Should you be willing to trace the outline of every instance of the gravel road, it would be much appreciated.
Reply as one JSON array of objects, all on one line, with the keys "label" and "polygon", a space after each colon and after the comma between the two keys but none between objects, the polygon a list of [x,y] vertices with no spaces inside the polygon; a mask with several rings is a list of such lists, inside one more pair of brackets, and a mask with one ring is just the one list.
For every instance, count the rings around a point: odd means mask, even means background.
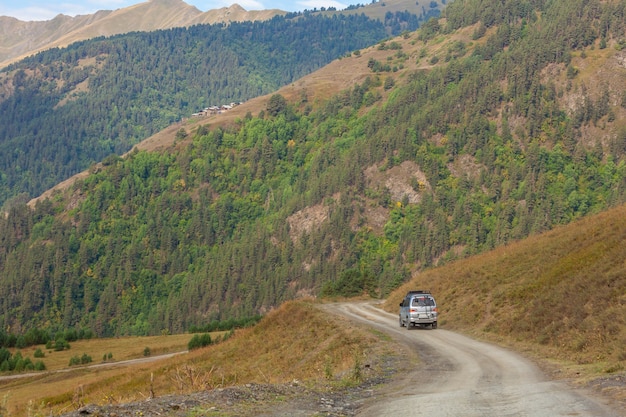
[{"label": "gravel road", "polygon": [[344,315],[352,320],[370,325],[397,340],[419,355],[419,362],[412,361],[406,365],[406,372],[389,385],[383,388],[360,408],[357,416],[368,417],[378,417],[408,415],[436,417],[451,416],[473,416],[490,417],[518,416],[541,417],[570,416],[609,417],[626,416],[626,411],[613,408],[605,401],[594,397],[586,391],[575,389],[563,382],[549,380],[534,363],[511,351],[472,339],[444,329],[408,329],[399,326],[397,315],[387,313],[369,303],[354,303],[328,304],[324,307],[337,314]]}]

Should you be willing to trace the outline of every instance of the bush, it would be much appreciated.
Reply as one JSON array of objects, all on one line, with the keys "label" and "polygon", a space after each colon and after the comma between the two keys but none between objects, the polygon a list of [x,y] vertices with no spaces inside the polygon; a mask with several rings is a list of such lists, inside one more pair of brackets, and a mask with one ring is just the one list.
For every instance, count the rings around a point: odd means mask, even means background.
[{"label": "bush", "polygon": [[395,80],[391,77],[387,77],[385,80],[384,85],[384,90],[388,90],[392,88],[395,84]]},{"label": "bush", "polygon": [[80,358],[77,354],[71,358],[69,362],[69,366],[79,365],[83,364],[81,365],[87,364],[92,362],[92,357],[85,353]]},{"label": "bush", "polygon": [[3,347],[1,348],[0,349],[0,363],[7,361],[12,357],[11,352],[7,349]]},{"label": "bush", "polygon": [[184,128],[181,128],[176,132],[175,137],[176,140],[180,140],[185,139],[188,135],[188,134]]},{"label": "bush", "polygon": [[37,358],[41,358],[45,357],[45,355],[43,351],[39,348],[37,348],[34,353],[34,357]]},{"label": "bush", "polygon": [[60,338],[55,341],[54,348],[55,351],[62,351],[66,349],[70,349],[70,345],[69,344],[65,339],[61,338]]},{"label": "bush", "polygon": [[188,350],[192,350],[204,347],[210,345],[212,342],[211,337],[209,333],[205,333],[201,335],[199,334],[194,335],[192,339],[189,341],[188,346]]},{"label": "bush", "polygon": [[266,110],[270,116],[276,116],[287,109],[287,101],[282,95],[278,94],[273,94],[270,98],[268,102]]}]

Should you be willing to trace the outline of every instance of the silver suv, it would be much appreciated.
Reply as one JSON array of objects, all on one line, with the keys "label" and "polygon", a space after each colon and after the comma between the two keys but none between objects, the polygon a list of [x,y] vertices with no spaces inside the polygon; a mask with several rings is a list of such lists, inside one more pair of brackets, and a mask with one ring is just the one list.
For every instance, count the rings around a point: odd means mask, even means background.
[{"label": "silver suv", "polygon": [[418,290],[414,291],[409,291],[403,300],[400,304],[399,319],[399,323],[401,327],[406,326],[408,331],[412,327],[418,326],[423,327],[429,326],[433,329],[437,329],[438,311],[436,302],[430,291]]}]

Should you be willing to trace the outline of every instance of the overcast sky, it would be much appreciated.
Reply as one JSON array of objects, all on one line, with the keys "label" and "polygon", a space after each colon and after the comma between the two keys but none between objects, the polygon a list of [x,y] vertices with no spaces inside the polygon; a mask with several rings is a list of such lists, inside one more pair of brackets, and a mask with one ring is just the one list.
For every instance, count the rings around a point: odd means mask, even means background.
[{"label": "overcast sky", "polygon": [[[149,0],[0,0],[0,16],[12,16],[24,21],[41,20],[50,20],[60,13],[71,16],[91,14],[99,10],[113,10],[144,2]],[[367,0],[343,2],[347,0],[209,0],[183,0],[188,4],[192,5],[202,11],[206,11],[232,5],[236,3],[248,10],[278,9],[291,12],[324,7],[335,7],[340,10],[351,4],[366,4]]]}]

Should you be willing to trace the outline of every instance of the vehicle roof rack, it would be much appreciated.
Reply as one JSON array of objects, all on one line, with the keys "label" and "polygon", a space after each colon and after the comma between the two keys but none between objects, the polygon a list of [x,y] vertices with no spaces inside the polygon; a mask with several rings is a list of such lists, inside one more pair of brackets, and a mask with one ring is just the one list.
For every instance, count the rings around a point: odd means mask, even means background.
[{"label": "vehicle roof rack", "polygon": [[431,294],[431,291],[429,290],[412,290],[407,292],[407,295],[418,294]]}]

